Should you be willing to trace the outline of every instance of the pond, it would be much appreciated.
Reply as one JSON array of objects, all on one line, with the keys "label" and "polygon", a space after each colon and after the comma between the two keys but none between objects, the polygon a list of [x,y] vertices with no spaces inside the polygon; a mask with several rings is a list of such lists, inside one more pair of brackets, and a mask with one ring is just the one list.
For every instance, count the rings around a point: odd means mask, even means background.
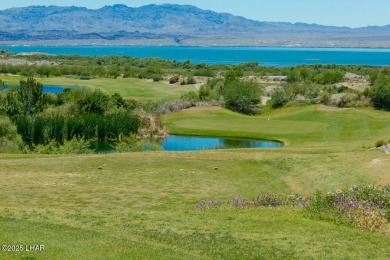
[{"label": "pond", "polygon": [[[70,86],[59,86],[43,85],[42,87],[42,91],[45,93],[49,93],[60,94],[62,93],[64,89],[70,89],[74,90],[79,89],[78,87]],[[3,88],[4,89],[10,88],[9,87],[9,85],[7,84],[5,84]]]},{"label": "pond", "polygon": [[[145,141],[138,146],[134,147],[122,147],[121,150],[126,152],[131,151],[145,151],[157,149],[161,149],[165,151],[194,151],[216,149],[241,148],[279,148],[284,146],[281,142],[263,140],[245,139],[233,138],[211,137],[189,136],[184,136],[172,135],[163,140],[160,145],[151,143],[147,141]],[[94,153],[103,154],[119,152],[115,147],[115,142],[105,141],[101,142],[93,142],[90,148],[96,152]]]},{"label": "pond", "polygon": [[283,144],[279,142],[263,140],[245,139],[233,138],[211,137],[187,136],[178,136],[172,135],[165,139],[161,144],[164,150],[169,151],[192,151],[199,150],[216,149],[239,148],[279,148],[283,146]]}]

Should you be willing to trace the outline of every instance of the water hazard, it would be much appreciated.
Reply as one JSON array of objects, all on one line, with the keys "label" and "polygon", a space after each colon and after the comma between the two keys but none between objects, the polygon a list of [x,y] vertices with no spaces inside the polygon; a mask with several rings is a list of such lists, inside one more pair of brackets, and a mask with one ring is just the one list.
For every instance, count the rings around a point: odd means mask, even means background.
[{"label": "water hazard", "polygon": [[217,149],[240,148],[279,148],[283,146],[283,144],[279,142],[263,140],[245,139],[232,138],[210,137],[181,136],[170,136],[161,143],[164,150],[169,151],[193,151],[200,150]]}]

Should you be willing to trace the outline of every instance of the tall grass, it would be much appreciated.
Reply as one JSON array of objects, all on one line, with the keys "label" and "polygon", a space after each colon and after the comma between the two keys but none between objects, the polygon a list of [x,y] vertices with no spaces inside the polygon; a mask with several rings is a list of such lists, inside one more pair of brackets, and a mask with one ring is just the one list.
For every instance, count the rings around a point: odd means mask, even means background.
[{"label": "tall grass", "polygon": [[30,145],[35,144],[47,144],[53,140],[61,144],[65,141],[70,141],[76,137],[88,140],[92,139],[96,139],[100,141],[107,140],[120,140],[121,136],[129,136],[132,134],[137,133],[141,123],[138,117],[131,113],[119,111],[111,114],[86,114],[75,116],[62,115],[58,114],[50,115],[44,115],[28,116],[24,115],[18,116],[14,119],[18,132],[22,137],[25,143]]}]

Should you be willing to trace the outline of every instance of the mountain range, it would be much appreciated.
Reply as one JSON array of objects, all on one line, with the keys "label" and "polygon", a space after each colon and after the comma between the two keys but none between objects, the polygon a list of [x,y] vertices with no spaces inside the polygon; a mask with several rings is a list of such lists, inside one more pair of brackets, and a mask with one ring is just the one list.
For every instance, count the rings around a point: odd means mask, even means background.
[{"label": "mountain range", "polygon": [[136,8],[120,5],[106,6],[99,9],[88,9],[84,7],[34,6],[19,8],[13,8],[0,11],[0,44],[54,44],[110,44],[117,45],[121,44],[130,45],[211,45],[274,46],[345,47],[390,47],[390,25],[355,28],[328,26],[314,24],[277,22],[260,22],[229,14],[200,9],[189,5],[181,5],[166,4],[162,5],[148,5]]}]

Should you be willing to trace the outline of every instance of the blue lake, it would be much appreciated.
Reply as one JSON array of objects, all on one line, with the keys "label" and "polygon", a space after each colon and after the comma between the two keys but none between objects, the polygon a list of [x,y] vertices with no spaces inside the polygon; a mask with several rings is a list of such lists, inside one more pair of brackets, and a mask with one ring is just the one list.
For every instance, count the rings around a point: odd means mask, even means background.
[{"label": "blue lake", "polygon": [[210,137],[186,136],[170,136],[161,143],[164,150],[169,151],[192,151],[199,150],[216,149],[239,148],[279,148],[283,146],[283,144],[278,142],[261,140],[242,139],[232,138]]},{"label": "blue lake", "polygon": [[127,55],[140,58],[155,57],[170,60],[176,60],[182,62],[187,59],[194,63],[221,64],[236,64],[244,62],[257,61],[260,65],[271,66],[292,66],[304,64],[314,64],[318,63],[325,64],[354,65],[360,65],[383,66],[390,65],[390,49],[358,48],[284,48],[262,47],[187,47],[165,46],[0,46],[0,49],[3,49],[18,53],[27,52],[42,52],[52,54],[76,54],[84,56],[102,56],[115,55],[120,56]]}]

